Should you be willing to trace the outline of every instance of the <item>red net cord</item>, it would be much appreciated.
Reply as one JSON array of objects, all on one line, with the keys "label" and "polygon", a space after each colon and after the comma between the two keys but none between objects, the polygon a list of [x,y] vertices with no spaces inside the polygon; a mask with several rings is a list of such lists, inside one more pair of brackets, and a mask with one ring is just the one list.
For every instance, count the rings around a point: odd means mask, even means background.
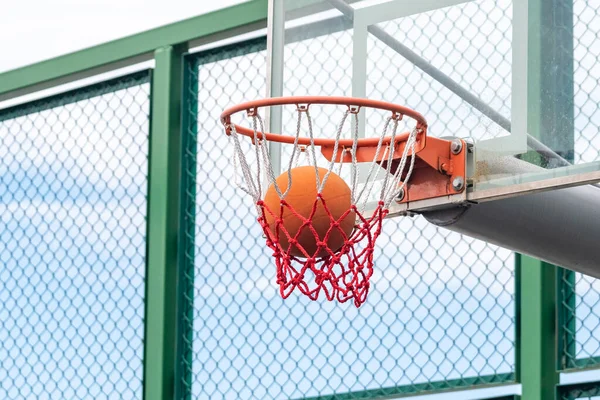
[{"label": "red net cord", "polygon": [[[312,300],[317,300],[322,291],[329,301],[336,299],[340,302],[353,301],[356,307],[360,307],[365,301],[370,287],[370,279],[373,273],[373,254],[376,240],[381,232],[383,220],[388,212],[382,201],[369,218],[364,217],[354,205],[336,220],[332,215],[323,198],[319,194],[308,217],[304,217],[297,212],[283,199],[278,210],[270,210],[262,200],[256,203],[262,211],[258,219],[266,238],[266,242],[276,260],[277,278],[281,296],[285,299],[296,289]],[[324,237],[320,238],[311,221],[320,203],[330,219],[330,225]],[[301,226],[293,236],[285,229],[282,218],[285,208],[301,221]],[[311,232],[318,248],[310,255],[298,241],[300,234],[306,231]],[[340,224],[353,210],[356,215],[356,226],[349,236],[340,228]],[[338,250],[330,249],[327,245],[329,237],[335,230],[343,236],[343,245]],[[290,253],[295,246],[305,257],[298,257]],[[281,244],[284,234],[289,245],[285,250]],[[266,216],[275,222],[275,227],[269,225]]]}]

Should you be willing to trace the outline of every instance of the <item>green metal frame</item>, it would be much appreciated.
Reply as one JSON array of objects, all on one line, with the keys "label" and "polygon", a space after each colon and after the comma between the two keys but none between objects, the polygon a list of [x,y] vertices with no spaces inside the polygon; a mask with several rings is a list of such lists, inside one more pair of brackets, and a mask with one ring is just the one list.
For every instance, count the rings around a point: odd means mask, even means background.
[{"label": "green metal frame", "polygon": [[522,395],[525,400],[544,400],[552,398],[555,388],[559,381],[559,376],[556,366],[556,324],[555,320],[556,300],[556,267],[532,258],[516,254],[516,278],[520,309],[518,313],[518,345],[517,376],[522,385]]},{"label": "green metal frame", "polygon": [[[559,368],[557,324],[558,294],[559,277],[562,273],[561,269],[553,265],[522,255],[516,255],[516,269],[518,301],[518,355],[517,376],[522,385],[522,397],[527,400],[540,400],[553,398],[556,386],[559,382]],[[562,32],[545,32],[554,22],[550,17],[553,10],[545,6],[550,2],[543,0],[530,0],[528,14],[528,133],[537,138],[542,138],[554,148],[564,148],[557,137],[543,137],[548,132],[555,133],[556,129],[549,129],[548,125],[554,128],[561,123],[563,115],[549,106],[556,96],[563,95],[566,101],[572,93],[562,91],[569,83],[557,81],[548,76],[547,61],[553,51],[553,41],[563,38]],[[532,163],[542,163],[538,155],[529,153],[527,157]],[[567,146],[573,148],[572,138]]]},{"label": "green metal frame", "polygon": [[[518,255],[517,260],[517,284],[519,309],[518,328],[519,332],[517,376],[522,384],[523,399],[549,399],[554,397],[556,388],[559,383],[559,371],[599,367],[597,363],[600,357],[576,359],[576,330],[575,326],[576,300],[574,272],[527,257]],[[529,69],[528,95],[529,133],[546,143],[563,157],[572,162],[574,155],[574,106],[564,106],[573,102],[574,94],[573,77],[568,74],[560,74],[556,71],[573,70],[573,3],[569,0],[529,0]],[[539,158],[532,156],[530,162],[540,162]],[[557,67],[548,69],[549,64]],[[569,387],[582,387],[578,384]]]},{"label": "green metal frame", "polygon": [[[539,32],[533,36],[531,45],[539,64],[534,64],[539,76],[539,95],[535,98],[539,103],[539,135],[543,141],[569,162],[574,162],[575,133],[574,122],[574,84],[572,75],[559,73],[562,71],[573,71],[573,0],[546,0],[544,1],[532,1],[530,10],[531,25],[539,27]],[[573,366],[576,340],[575,335],[575,272],[560,268],[557,271],[557,286],[558,353],[557,368],[562,371]],[[554,68],[547,68],[550,64]]]},{"label": "green metal frame", "polygon": [[[532,72],[529,77],[539,77],[530,84],[535,85],[531,94],[533,103],[530,115],[539,117],[535,127],[538,137],[568,161],[573,162],[575,134],[574,121],[574,83],[572,74],[561,74],[560,71],[573,71],[574,66],[573,51],[573,0],[530,0],[530,8],[529,12],[530,26],[537,27],[537,32],[532,30],[530,40]],[[558,353],[557,369],[561,371],[571,371],[600,367],[600,357],[577,358],[576,349],[576,273],[567,269],[557,268],[557,327],[558,331],[557,344]]]},{"label": "green metal frame", "polygon": [[188,48],[184,45],[169,46],[155,51],[155,69],[152,82],[149,164],[148,217],[145,338],[144,371],[144,399],[148,400],[173,398],[175,384],[178,380],[177,338],[181,330],[178,324],[178,289],[180,225],[181,187],[181,123],[183,91],[183,54]]}]

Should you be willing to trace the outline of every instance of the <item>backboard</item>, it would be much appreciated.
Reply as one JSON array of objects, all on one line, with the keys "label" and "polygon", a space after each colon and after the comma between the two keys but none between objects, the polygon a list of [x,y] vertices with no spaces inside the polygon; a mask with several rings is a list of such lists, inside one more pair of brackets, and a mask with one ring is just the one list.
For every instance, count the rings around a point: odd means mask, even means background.
[{"label": "backboard", "polygon": [[[600,112],[597,103],[600,98],[600,68],[595,61],[600,53],[600,16],[587,1],[563,0],[550,4],[541,0],[430,0],[417,2],[408,0],[368,1],[336,0],[270,1],[268,35],[268,96],[312,95],[365,97],[405,105],[423,114],[429,123],[429,134],[438,137],[460,137],[472,143],[468,169],[468,200],[478,202],[570,186],[600,181]],[[272,109],[268,117],[272,132],[280,132],[295,124],[285,110]],[[362,112],[358,127],[362,135],[378,134],[381,121],[377,115]],[[337,123],[335,112],[324,109],[316,126]],[[437,201],[410,205],[411,209],[423,209],[458,200],[443,197]],[[276,153],[275,165],[286,161],[286,149]]]}]

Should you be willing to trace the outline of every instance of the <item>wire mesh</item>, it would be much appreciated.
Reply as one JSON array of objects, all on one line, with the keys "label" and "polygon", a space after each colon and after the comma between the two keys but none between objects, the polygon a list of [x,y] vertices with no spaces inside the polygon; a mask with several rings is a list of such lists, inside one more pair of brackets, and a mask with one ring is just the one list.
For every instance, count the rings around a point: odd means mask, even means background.
[{"label": "wire mesh", "polygon": [[[504,116],[510,119],[511,112],[512,22],[512,0],[478,0],[450,7],[417,14],[379,24],[385,31],[405,46]],[[367,74],[367,96],[387,99],[398,104],[409,104],[426,115],[429,123],[431,134],[435,136],[454,135],[482,140],[510,134],[450,90],[424,72],[373,35],[369,35]]]},{"label": "wire mesh", "polygon": [[[257,41],[201,53],[188,59],[188,86],[195,89],[188,93],[188,144],[186,151],[188,181],[197,183],[186,192],[195,194],[195,200],[186,212],[186,222],[191,224],[185,248],[193,307],[188,313],[191,330],[185,336],[191,349],[184,358],[185,382],[192,398],[324,398],[367,398],[514,381],[514,296],[513,255],[508,251],[430,226],[421,218],[388,220],[377,246],[376,272],[367,302],[358,311],[352,305],[310,301],[296,295],[283,302],[278,293],[272,260],[266,249],[252,200],[235,188],[231,166],[232,148],[218,120],[222,109],[235,103],[264,96],[266,60],[263,41]],[[336,71],[330,76],[309,77],[313,69],[304,69],[302,82],[312,81],[319,88],[303,87],[307,92],[324,94],[322,83],[343,76]],[[285,49],[308,47],[312,53],[337,47],[325,38],[311,38],[309,43],[295,42]],[[300,80],[285,77],[284,94],[289,93]],[[300,64],[314,62],[300,51],[292,50]],[[337,95],[350,87],[343,83],[334,86]]]},{"label": "wire mesh", "polygon": [[[509,251],[430,226],[421,217],[387,220],[377,246],[376,271],[368,301],[359,311],[348,304],[312,302],[299,295],[284,302],[278,295],[273,262],[264,244],[251,199],[236,189],[231,165],[232,149],[217,118],[224,107],[266,95],[266,45],[263,38],[190,55],[186,63],[184,127],[184,257],[186,285],[184,311],[183,382],[191,398],[372,398],[513,382],[515,378],[515,320],[514,257]],[[142,374],[149,96],[149,73],[145,71],[0,111],[0,383],[0,398],[142,398]],[[510,118],[512,0],[477,1],[387,22],[381,27],[502,114]],[[508,134],[371,35],[366,88],[368,96],[410,106],[427,116],[433,136],[467,133],[477,140]],[[339,17],[312,36],[300,28],[291,30],[285,49],[284,95],[352,95],[352,36],[349,23]],[[595,44],[600,30],[600,5],[582,0],[573,0],[575,163],[599,161],[600,52]],[[560,271],[559,338],[562,369],[588,368],[600,365],[600,281],[567,271]],[[600,399],[597,382],[558,390],[562,399]],[[315,118],[315,125],[325,136],[334,134],[321,129],[337,124],[339,110],[328,109]],[[293,110],[284,110],[284,125],[293,120]],[[368,114],[367,128],[375,131],[377,122]],[[290,157],[289,148],[283,147],[283,161]]]},{"label": "wire mesh", "polygon": [[574,274],[564,271],[560,281],[561,285],[560,289],[562,294],[561,309],[563,316],[560,327],[562,339],[561,354],[562,365],[563,369],[587,368],[600,365],[600,283],[597,279],[578,273]]},{"label": "wire mesh", "polygon": [[[600,160],[600,142],[598,138],[598,129],[600,125],[600,111],[597,106],[600,95],[600,85],[598,81],[600,74],[600,68],[597,63],[600,52],[597,45],[597,38],[600,33],[600,5],[594,2],[574,0],[572,4],[573,8],[573,62],[575,145],[575,163],[592,162]],[[570,274],[566,271],[561,277],[560,291],[562,295],[561,308],[562,319],[560,328],[561,342],[561,360],[563,369],[589,368],[600,365],[600,280],[578,273]]]},{"label": "wire mesh", "polygon": [[0,399],[142,398],[142,374],[145,260],[147,148],[149,104],[149,73],[145,71],[0,111],[0,322]]},{"label": "wire mesh", "polygon": [[[418,14],[379,24],[387,33],[507,118],[511,116],[512,19],[513,0],[478,0],[459,5]],[[507,135],[507,132],[375,37],[369,34],[368,47],[366,92],[368,97],[409,105],[425,115],[429,123],[429,131],[433,136],[455,135],[480,140]],[[564,49],[560,56],[573,58],[572,80],[574,87],[574,131],[573,150],[560,147],[569,139],[553,136],[557,132],[544,132],[551,146],[577,164],[600,161],[600,143],[597,138],[600,122],[600,92],[598,59],[600,55],[597,39],[600,32],[600,4],[581,0],[555,2],[546,7],[572,7],[573,27],[555,27],[573,35],[573,49]],[[288,95],[319,94],[352,95],[352,34],[342,22],[330,24],[330,33],[308,38],[298,27],[285,36],[292,42],[286,48],[285,86]],[[600,365],[600,280],[577,273],[560,270],[560,357],[563,369],[586,368]],[[333,113],[326,113],[316,124],[321,128],[338,120]],[[367,114],[367,131],[376,132],[379,119]],[[285,117],[293,119],[293,109]],[[554,14],[567,11],[554,9]],[[550,61],[547,68],[555,67]]]},{"label": "wire mesh", "polygon": [[[191,282],[189,322],[194,324],[187,337],[191,350],[185,360],[189,388],[194,396],[217,398],[237,397],[288,398],[322,397],[351,398],[386,396],[514,380],[514,298],[513,255],[508,251],[432,227],[419,218],[388,221],[378,245],[378,270],[366,312],[337,307],[326,303],[308,303],[299,298],[283,302],[278,298],[267,254],[248,198],[234,189],[229,161],[232,153],[216,117],[225,106],[265,95],[265,45],[259,41],[214,50],[189,58],[190,89],[188,160],[188,182],[196,196],[186,215],[191,226],[187,251]],[[510,118],[512,1],[478,1],[388,22],[382,28],[505,116]],[[368,71],[367,96],[410,105],[428,117],[433,135],[444,136],[449,125],[455,134],[484,139],[509,134],[375,38],[370,35]],[[283,95],[352,95],[352,36],[348,25],[339,16],[313,36],[299,26],[286,33]],[[563,369],[597,366],[600,350],[600,289],[595,279],[560,270],[560,353]],[[599,153],[596,148],[595,65],[596,53],[589,40],[598,12],[590,2],[574,1],[575,161],[596,161]],[[316,130],[332,137],[334,130],[323,130],[337,123],[339,110],[329,108],[315,117]],[[477,38],[467,50],[446,38]],[[294,119],[294,109],[283,109],[283,125]],[[290,157],[290,148],[282,148],[283,165]],[[366,127],[372,131],[378,121],[368,118]]]},{"label": "wire mesh", "polygon": [[598,382],[594,382],[558,387],[557,392],[559,400],[600,400],[600,381]]},{"label": "wire mesh", "polygon": [[598,44],[598,35],[600,35],[600,5],[596,2],[590,2],[583,0],[573,0],[573,44],[574,64],[573,69],[575,113],[575,163],[590,162],[600,160],[600,144],[598,140],[598,127],[600,123],[600,112],[598,105],[600,98],[600,69],[598,62],[600,51]]}]

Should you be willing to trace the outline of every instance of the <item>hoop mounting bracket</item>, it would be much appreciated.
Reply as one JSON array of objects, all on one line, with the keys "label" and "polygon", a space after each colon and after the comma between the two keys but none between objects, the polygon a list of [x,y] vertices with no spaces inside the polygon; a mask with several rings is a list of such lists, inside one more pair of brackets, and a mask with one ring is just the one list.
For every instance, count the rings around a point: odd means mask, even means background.
[{"label": "hoop mounting bracket", "polygon": [[[410,155],[416,157],[413,172],[405,187],[405,195],[397,203],[404,203],[463,193],[466,189],[466,182],[467,144],[461,140],[462,146],[459,151],[453,152],[451,148],[452,141],[429,136],[427,140],[427,145],[415,155]],[[395,171],[396,166],[392,164],[392,170]],[[394,163],[400,163],[396,159]],[[380,164],[383,168],[386,164]]]}]

